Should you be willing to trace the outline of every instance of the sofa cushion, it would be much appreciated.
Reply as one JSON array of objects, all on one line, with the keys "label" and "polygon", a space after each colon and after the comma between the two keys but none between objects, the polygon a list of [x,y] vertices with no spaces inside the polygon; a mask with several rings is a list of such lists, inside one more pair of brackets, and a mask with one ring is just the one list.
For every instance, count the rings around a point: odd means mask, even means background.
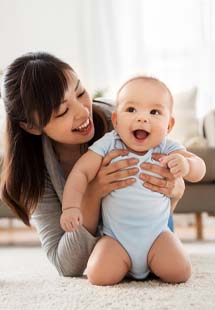
[{"label": "sofa cushion", "polygon": [[200,147],[194,147],[186,149],[202,158],[205,162],[206,166],[206,174],[204,178],[198,183],[214,182],[215,184],[215,148],[211,147],[202,148]]}]

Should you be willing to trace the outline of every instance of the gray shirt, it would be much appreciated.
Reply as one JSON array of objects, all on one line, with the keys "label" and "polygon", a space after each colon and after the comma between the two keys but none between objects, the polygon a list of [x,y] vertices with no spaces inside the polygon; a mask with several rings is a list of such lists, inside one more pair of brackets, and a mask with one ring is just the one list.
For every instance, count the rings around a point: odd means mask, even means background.
[{"label": "gray shirt", "polygon": [[[38,232],[42,247],[46,253],[50,261],[57,269],[60,275],[69,276],[78,276],[82,275],[86,267],[87,262],[95,244],[99,238],[92,235],[82,226],[73,232],[64,232],[60,225],[60,218],[62,211],[62,206],[61,208],[63,190],[65,183],[65,178],[61,167],[54,152],[51,141],[47,136],[43,135],[42,139],[43,145],[44,156],[46,167],[46,182],[45,191],[36,208],[32,216],[32,221]],[[107,131],[112,130],[111,117],[112,106],[106,103],[102,103],[97,101],[98,102],[94,102],[94,108],[96,105],[96,111],[101,113],[107,120]]]}]

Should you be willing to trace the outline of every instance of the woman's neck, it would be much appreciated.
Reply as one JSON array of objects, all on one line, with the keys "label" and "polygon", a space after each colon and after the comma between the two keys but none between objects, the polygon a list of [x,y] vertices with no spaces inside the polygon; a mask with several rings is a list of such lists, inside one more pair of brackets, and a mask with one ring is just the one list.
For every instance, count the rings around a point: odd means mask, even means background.
[{"label": "woman's neck", "polygon": [[66,176],[68,176],[69,173],[76,162],[80,157],[81,155],[81,147],[79,144],[75,145],[62,144],[60,143],[54,142],[53,145],[58,160],[63,169]]}]

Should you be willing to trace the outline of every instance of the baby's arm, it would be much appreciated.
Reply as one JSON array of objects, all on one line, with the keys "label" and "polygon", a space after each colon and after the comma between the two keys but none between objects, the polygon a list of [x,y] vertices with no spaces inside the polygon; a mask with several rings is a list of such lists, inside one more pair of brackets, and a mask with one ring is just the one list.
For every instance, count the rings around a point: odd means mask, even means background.
[{"label": "baby's arm", "polygon": [[62,228],[66,231],[71,231],[75,230],[78,226],[82,224],[81,203],[84,194],[88,185],[93,179],[96,175],[100,167],[103,157],[90,150],[82,156],[76,163],[69,175],[66,182],[64,189],[62,204],[62,209],[63,213],[62,213],[60,221]]},{"label": "baby's arm", "polygon": [[204,162],[201,158],[190,152],[188,152],[183,150],[179,150],[173,152],[166,156],[161,158],[160,161],[162,166],[163,166],[167,165],[169,167],[170,171],[175,177],[175,178],[179,177],[183,177],[186,180],[190,182],[197,182],[201,180],[204,176],[206,171],[206,167]]}]

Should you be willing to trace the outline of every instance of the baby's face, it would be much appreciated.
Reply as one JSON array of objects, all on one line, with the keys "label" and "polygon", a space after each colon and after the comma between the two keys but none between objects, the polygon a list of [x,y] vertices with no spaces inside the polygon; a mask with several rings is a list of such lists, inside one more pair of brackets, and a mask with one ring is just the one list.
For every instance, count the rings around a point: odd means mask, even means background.
[{"label": "baby's face", "polygon": [[129,150],[139,154],[143,154],[150,149],[161,143],[163,139],[171,129],[174,124],[174,120],[171,115],[171,99],[169,93],[164,87],[164,86],[154,81],[148,81],[141,79],[136,79],[129,82],[123,87],[118,96],[118,102],[117,111],[113,113],[112,117],[113,125],[123,141],[127,146]]}]

